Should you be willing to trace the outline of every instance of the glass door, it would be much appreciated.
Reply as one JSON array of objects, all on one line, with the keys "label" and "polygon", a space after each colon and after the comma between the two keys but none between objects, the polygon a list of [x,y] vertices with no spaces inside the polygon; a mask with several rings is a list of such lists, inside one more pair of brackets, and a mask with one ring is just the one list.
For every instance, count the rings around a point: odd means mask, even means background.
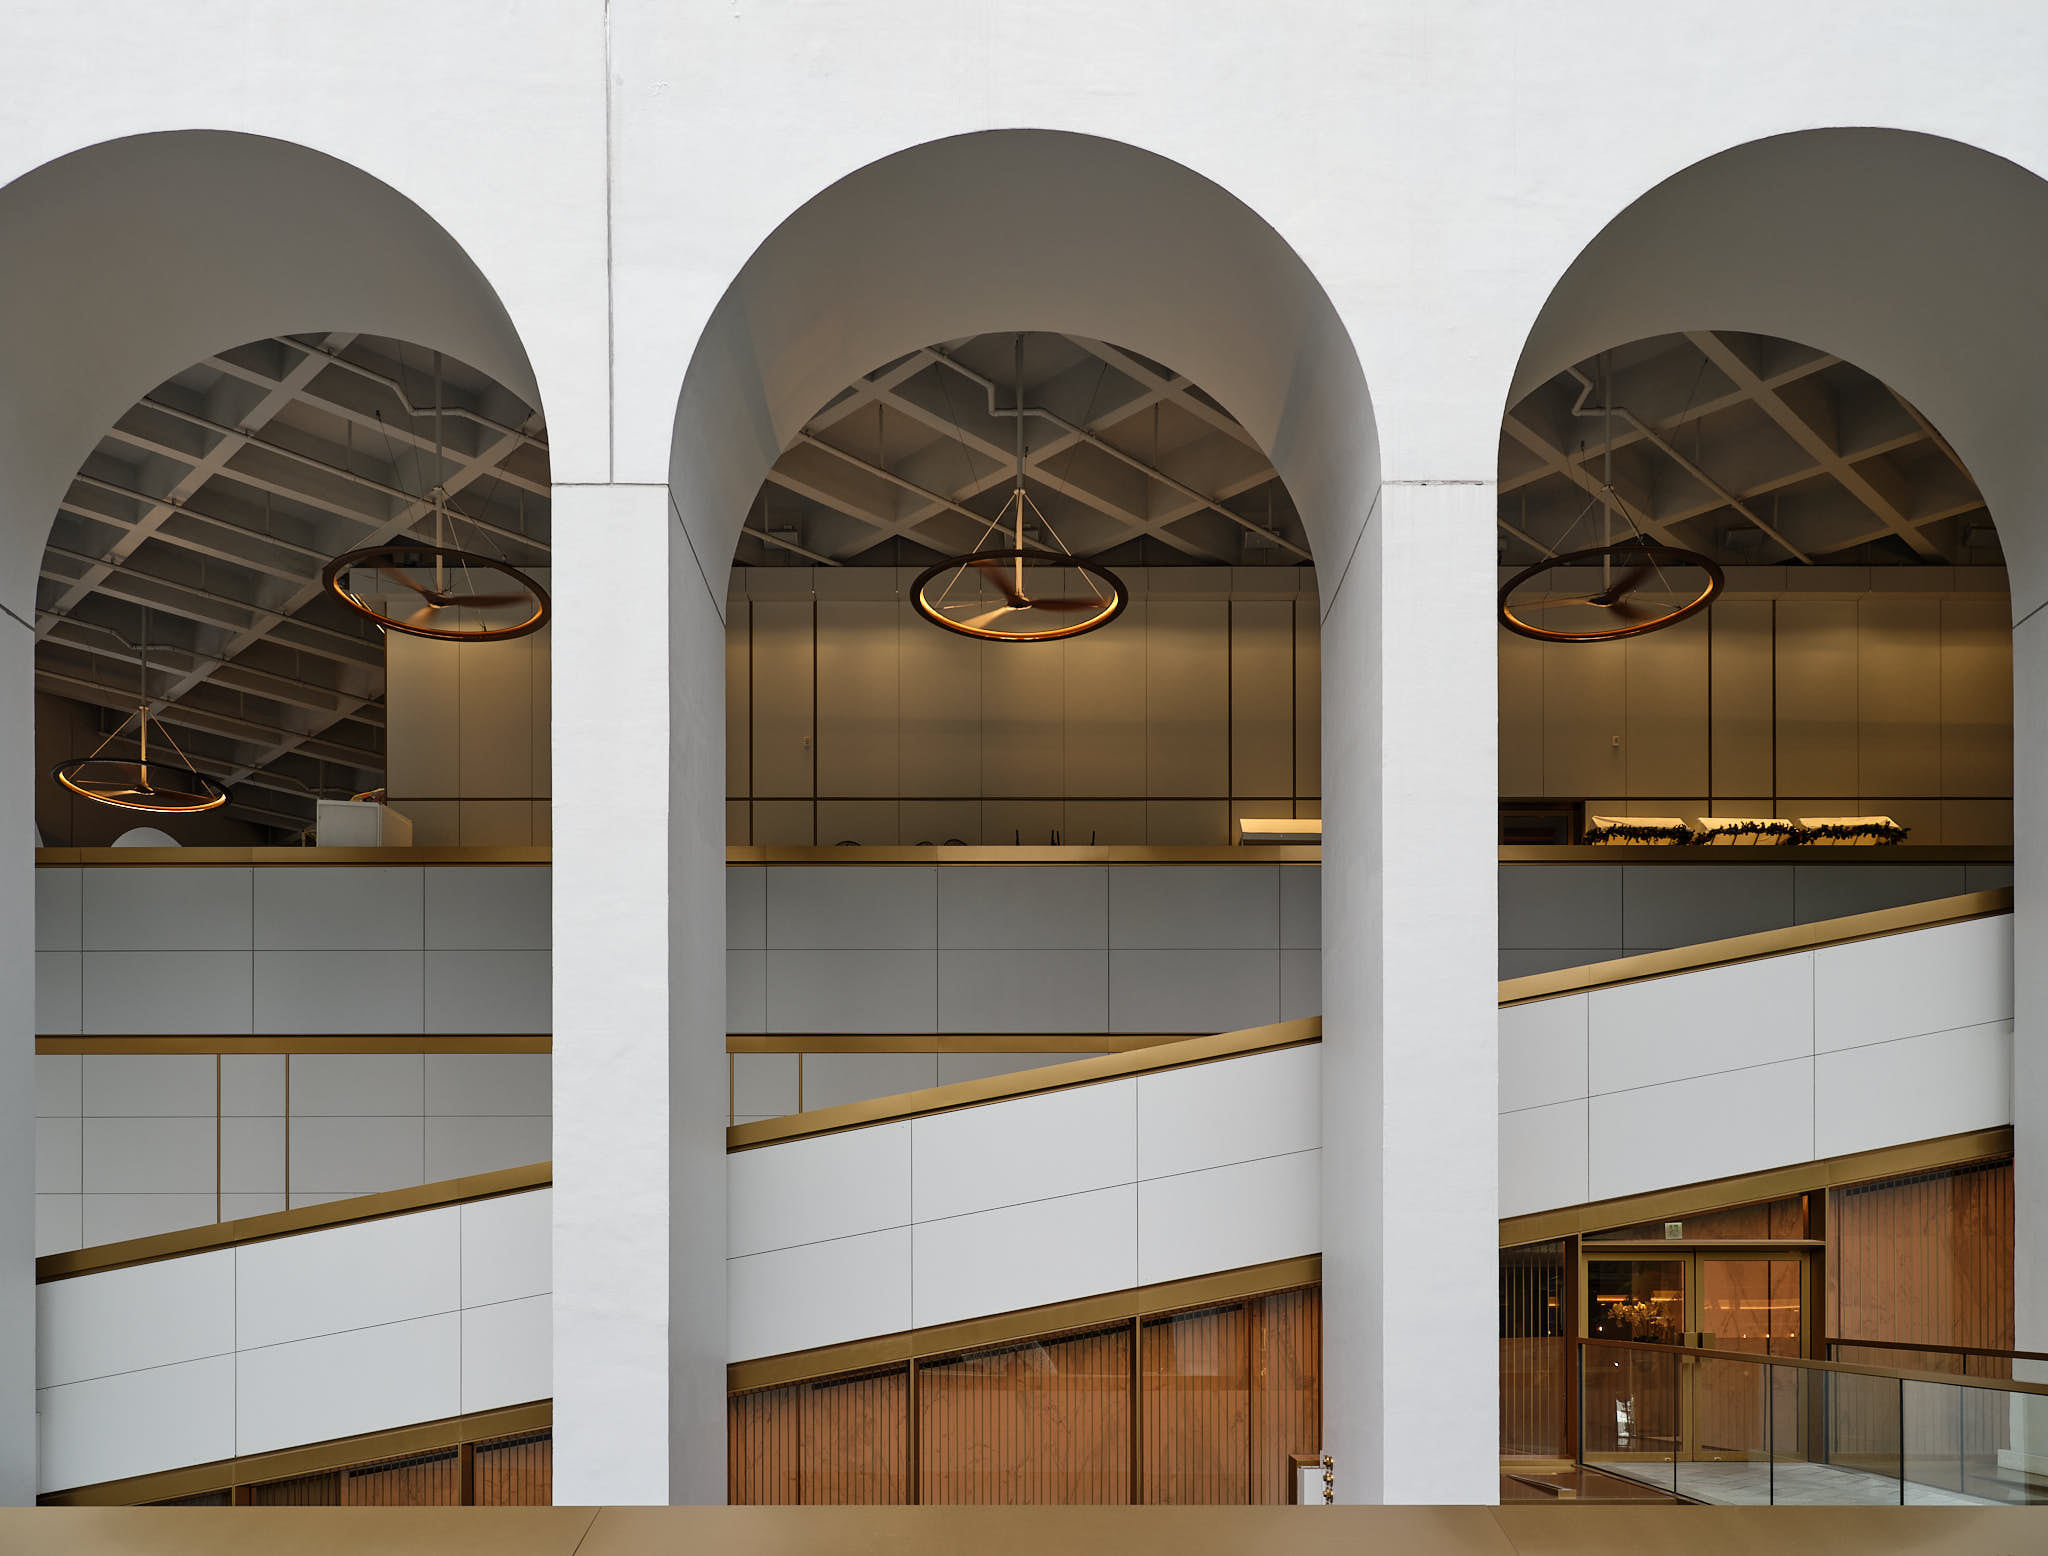
[{"label": "glass door", "polygon": [[[1694,1253],[1697,1343],[1702,1347],[1744,1355],[1801,1356],[1805,1333],[1807,1259],[1802,1253],[1714,1252]],[[1802,1375],[1795,1369],[1763,1370],[1747,1364],[1701,1362],[1692,1366],[1693,1457],[1697,1459],[1755,1459],[1776,1449],[1791,1451]]]},{"label": "glass door", "polygon": [[1677,1357],[1597,1342],[1632,1342],[1671,1345],[1682,1344],[1690,1317],[1693,1282],[1692,1260],[1685,1255],[1589,1255],[1585,1261],[1585,1382],[1581,1423],[1582,1451],[1587,1458],[1668,1460],[1683,1451],[1686,1422]]}]

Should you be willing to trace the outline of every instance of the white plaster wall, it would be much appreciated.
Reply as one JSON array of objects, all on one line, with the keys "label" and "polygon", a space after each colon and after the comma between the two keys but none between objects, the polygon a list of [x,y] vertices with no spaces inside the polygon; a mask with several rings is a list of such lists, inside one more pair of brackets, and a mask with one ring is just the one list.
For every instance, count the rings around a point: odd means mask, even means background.
[{"label": "white plaster wall", "polygon": [[549,1190],[538,1190],[46,1283],[37,1288],[38,1491],[49,1491],[547,1398],[553,1393],[550,1356]]},{"label": "white plaster wall", "polygon": [[[171,9],[127,0],[34,0],[11,10],[0,78],[0,182],[106,136],[202,123],[282,137],[334,153],[411,198],[474,260],[504,309],[334,244],[331,223],[279,212],[301,179],[262,177],[10,193],[7,275],[29,277],[7,319],[9,416],[6,599],[26,609],[41,526],[63,477],[134,393],[231,338],[338,323],[430,340],[517,384],[525,355],[551,421],[557,480],[663,482],[683,370],[728,284],[778,221],[849,170],[932,137],[1015,123],[1084,131],[1155,150],[1249,204],[1299,257],[1370,377],[1378,461],[1392,481],[1491,481],[1499,413],[1543,300],[1602,225],[1659,181],[1731,145],[1816,124],[1901,125],[2048,169],[2048,130],[2034,78],[2048,15],[2008,3],[1732,3],[1710,17],[1606,2],[1558,17],[1483,3],[1201,6],[1166,28],[1153,13],[1054,0],[1030,10],[906,0],[856,7],[685,8],[657,2],[404,5],[388,0],[257,13],[221,0]],[[1766,328],[1847,353],[1910,395],[1962,450],[2016,543],[2043,484],[2039,356],[2031,299],[2041,247],[2024,197],[2034,186],[1923,178],[1901,195],[1902,159],[1886,157],[1863,185],[1801,175],[1769,182],[1857,261],[1811,267],[1823,294],[1780,288],[1725,260],[1730,248],[1771,259],[1770,223],[1714,208],[1667,253],[1629,254],[1589,284],[1611,338],[1572,339],[1590,315],[1548,329],[1535,358],[1608,346],[1671,312],[1634,304],[1652,291],[1722,328]],[[1435,1100],[1469,1130],[1493,1069],[1471,1034],[1483,1027],[1485,862],[1476,853],[1407,900],[1413,931],[1371,910],[1388,883],[1377,832],[1443,763],[1490,766],[1490,656],[1459,653],[1385,662],[1361,652],[1328,678],[1361,727],[1330,737],[1359,761],[1326,764],[1333,809],[1361,829],[1326,881],[1329,938],[1358,969],[1329,1002],[1363,1048],[1426,1020],[1422,983],[1454,989],[1464,1087]],[[1174,365],[1260,404],[1247,424],[1299,465],[1343,460],[1290,446],[1281,406],[1329,392],[1286,340],[1265,356],[1229,313],[1187,321],[1202,343]],[[1340,1495],[1488,1499],[1494,1471],[1424,1414],[1410,1422],[1411,1457],[1348,1448]],[[558,1322],[588,1353],[594,1394],[628,1396],[664,1347],[627,1313],[572,1304]],[[659,610],[608,619],[613,656],[558,659],[555,705],[614,706],[617,663],[669,663]],[[594,1463],[630,1465],[590,1489],[659,1500],[671,1487],[632,1455],[649,1421],[625,1408],[611,1429],[562,1437],[565,1485]],[[628,1038],[580,1047],[561,1084],[583,1101],[581,1067],[666,1041],[669,1007],[640,991],[617,1008]],[[665,916],[664,872],[617,860],[576,877],[626,915]],[[1311,490],[1333,595],[1372,505],[1329,498]],[[0,1224],[14,1355],[22,1355],[27,1223],[22,1203]],[[1475,506],[1466,551],[1431,550],[1431,581],[1476,593],[1492,557]],[[560,939],[557,983],[596,995],[611,947],[595,934]],[[16,1368],[0,1450],[9,1496],[26,1494],[26,1393]],[[557,763],[557,811],[602,816],[610,774]],[[1256,275],[1213,231],[1163,232],[1185,263]],[[1598,149],[1571,113],[1542,114],[1565,80],[1601,83]],[[393,37],[414,57],[462,61],[427,104],[390,60]],[[1439,1250],[1469,1260],[1491,1233],[1486,1188],[1466,1184],[1476,1201]],[[1375,1123],[1416,1101],[1346,1073],[1346,1097]],[[1037,317],[1014,321],[1129,337],[1154,321]],[[1331,1354],[1383,1315],[1338,1297]],[[666,1202],[620,1206],[613,1240],[666,1223]],[[1408,598],[1409,574],[1375,565],[1358,575],[1378,601]],[[129,263],[98,288],[71,284],[78,252]],[[379,261],[398,216],[371,201],[359,230]],[[259,263],[180,264],[214,233]],[[879,270],[837,278],[854,314],[891,278]],[[2048,567],[2015,574],[2016,615],[2048,598]],[[848,377],[832,365],[803,390],[800,417]],[[593,1152],[668,1131],[653,1117],[620,1138],[575,1137]],[[12,654],[11,709],[26,718],[26,644]],[[2021,1225],[2040,1187],[2022,1127]],[[1842,283],[1882,260],[1907,266],[1863,293]],[[1450,1395],[1469,1409],[1492,1388],[1476,1367]],[[770,446],[784,408],[742,403]],[[1478,1304],[1449,1328],[1487,1354]],[[1451,818],[1477,826],[1478,800],[1453,788]],[[2032,1276],[2023,1282],[2022,1340],[2040,1318]],[[25,963],[7,1020],[27,1033]],[[1418,714],[1471,704],[1452,731]],[[0,1141],[25,1135],[26,1102],[17,1101]],[[2033,827],[2022,769],[2018,835]],[[1060,236],[1087,269],[1104,257]]]},{"label": "white plaster wall", "polygon": [[2003,915],[1511,1006],[1500,1011],[1500,1214],[1511,1216],[2007,1124],[2014,1120],[2013,918]]},{"label": "white plaster wall", "polygon": [[730,1359],[743,1360],[1312,1253],[1319,1249],[1318,1048],[1306,1046],[1102,1083],[736,1153],[729,1160],[728,1322]]}]

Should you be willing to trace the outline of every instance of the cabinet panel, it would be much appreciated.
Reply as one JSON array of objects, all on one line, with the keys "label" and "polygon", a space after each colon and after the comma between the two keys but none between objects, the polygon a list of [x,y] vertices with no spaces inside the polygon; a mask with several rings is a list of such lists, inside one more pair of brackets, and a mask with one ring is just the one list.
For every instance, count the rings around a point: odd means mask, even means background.
[{"label": "cabinet panel", "polygon": [[[808,601],[759,601],[753,604],[752,690],[754,794],[761,796],[806,796],[813,793],[813,763],[810,743],[813,732],[813,605]],[[755,820],[757,838],[763,821],[757,809]]]},{"label": "cabinet panel", "polygon": [[1859,789],[1857,766],[1858,679],[1857,606],[1853,601],[1784,599],[1777,603],[1776,663],[1775,672],[1778,748],[1778,793],[1783,796],[1854,795]]}]

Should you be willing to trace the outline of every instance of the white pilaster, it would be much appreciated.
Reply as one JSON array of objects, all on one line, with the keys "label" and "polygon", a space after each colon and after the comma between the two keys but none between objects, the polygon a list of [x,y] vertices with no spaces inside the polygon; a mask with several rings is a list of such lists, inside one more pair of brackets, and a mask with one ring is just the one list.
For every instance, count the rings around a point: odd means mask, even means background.
[{"label": "white pilaster", "polygon": [[724,1480],[724,1307],[722,809],[722,633],[717,612],[661,486],[556,486],[553,658],[555,1497],[562,1504],[722,1501]]},{"label": "white pilaster", "polygon": [[1496,649],[1493,612],[1494,488],[1480,483],[1388,484],[1345,574],[1327,569],[1322,650],[1324,841],[1323,1063],[1324,1446],[1335,1457],[1341,1502],[1493,1503],[1499,1482],[1490,1445],[1497,1430],[1497,1277],[1495,897]]},{"label": "white pilaster", "polygon": [[0,837],[16,840],[0,856],[0,1022],[0,1183],[7,1187],[0,1195],[0,1505],[33,1505],[37,1485],[35,1230],[35,938],[32,840],[34,835],[33,638],[28,628],[0,616],[0,727],[15,732],[15,738],[0,744]]},{"label": "white pilaster", "polygon": [[2013,1116],[2015,1168],[2014,1243],[2015,1346],[2028,1350],[2048,1349],[2048,1041],[2048,959],[2038,954],[2048,936],[2048,607],[2016,624],[2013,634],[2014,966]]}]

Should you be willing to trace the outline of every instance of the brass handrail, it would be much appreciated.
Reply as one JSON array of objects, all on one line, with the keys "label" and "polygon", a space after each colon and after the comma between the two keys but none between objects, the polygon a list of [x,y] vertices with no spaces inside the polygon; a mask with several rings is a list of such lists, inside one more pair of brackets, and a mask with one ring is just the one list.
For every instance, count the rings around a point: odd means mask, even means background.
[{"label": "brass handrail", "polygon": [[1868,1340],[1827,1337],[1822,1342],[1824,1348],[1849,1347],[2007,1360],[2048,1362],[2048,1352],[1914,1342],[1900,1342],[1885,1340]]},{"label": "brass handrail", "polygon": [[1971,1378],[1963,1375],[1884,1368],[1801,1357],[1779,1356],[1704,1347],[1677,1346],[1652,1342],[1623,1341],[1598,1337],[1575,1337],[1581,1360],[1588,1345],[1672,1355],[1682,1358],[1722,1361],[1895,1380],[2048,1396],[2048,1383],[2035,1384],[2011,1380]]}]

